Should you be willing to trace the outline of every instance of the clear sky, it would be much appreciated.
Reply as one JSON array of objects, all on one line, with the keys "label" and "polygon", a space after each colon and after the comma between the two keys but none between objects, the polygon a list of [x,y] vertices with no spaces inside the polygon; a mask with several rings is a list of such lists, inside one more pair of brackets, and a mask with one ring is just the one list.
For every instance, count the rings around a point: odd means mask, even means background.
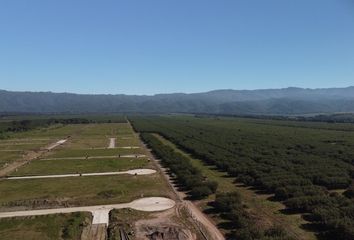
[{"label": "clear sky", "polygon": [[123,0],[0,0],[0,89],[17,90],[89,93],[107,93],[146,94],[180,92],[198,92],[216,89],[244,89],[277,88],[292,86],[316,88],[321,87],[341,87],[354,85],[354,0]]}]

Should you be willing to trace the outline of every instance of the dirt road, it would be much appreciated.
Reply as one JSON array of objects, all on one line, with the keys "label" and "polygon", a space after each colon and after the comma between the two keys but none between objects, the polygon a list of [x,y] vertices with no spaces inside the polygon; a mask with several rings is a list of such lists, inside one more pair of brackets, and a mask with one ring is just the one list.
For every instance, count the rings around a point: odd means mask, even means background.
[{"label": "dirt road", "polygon": [[20,167],[31,161],[35,159],[37,159],[42,156],[49,151],[65,143],[68,139],[64,139],[54,143],[47,145],[49,146],[44,147],[44,150],[32,151],[27,152],[22,159],[15,161],[9,164],[0,170],[0,177],[3,177]]},{"label": "dirt road", "polygon": [[161,166],[160,161],[155,158],[150,151],[150,157],[155,160],[157,166],[162,172],[177,196],[180,201],[177,204],[177,208],[181,208],[185,207],[193,220],[194,220],[195,224],[206,240],[225,240],[225,238],[218,228],[210,221],[204,213],[189,200],[184,200],[186,197],[186,193],[179,191],[177,187],[173,182],[170,177],[167,170]]}]

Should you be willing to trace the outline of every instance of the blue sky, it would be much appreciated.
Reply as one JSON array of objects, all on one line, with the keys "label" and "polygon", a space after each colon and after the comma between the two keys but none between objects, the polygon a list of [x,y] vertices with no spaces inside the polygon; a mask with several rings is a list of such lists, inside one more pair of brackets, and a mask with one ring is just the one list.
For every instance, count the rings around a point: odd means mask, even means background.
[{"label": "blue sky", "polygon": [[323,87],[341,87],[354,85],[354,1],[350,0],[175,0],[41,0],[1,0],[0,5],[0,89],[15,90],[91,93],[106,93],[147,94],[177,92],[199,92],[217,89],[245,89],[278,88],[293,86],[314,88]]}]

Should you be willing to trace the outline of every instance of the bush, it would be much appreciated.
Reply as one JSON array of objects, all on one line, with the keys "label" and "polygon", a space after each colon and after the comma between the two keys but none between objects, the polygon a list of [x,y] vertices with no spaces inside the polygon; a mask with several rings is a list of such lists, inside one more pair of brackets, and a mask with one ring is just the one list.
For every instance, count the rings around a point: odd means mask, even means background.
[{"label": "bush", "polygon": [[217,194],[214,203],[215,208],[220,212],[229,212],[234,209],[237,209],[242,208],[242,204],[240,195],[236,192],[231,192],[229,193],[221,193]]},{"label": "bush", "polygon": [[189,193],[190,194],[192,198],[197,199],[201,199],[206,197],[210,195],[211,193],[212,195],[212,191],[206,186],[197,186],[193,188],[192,189]]}]

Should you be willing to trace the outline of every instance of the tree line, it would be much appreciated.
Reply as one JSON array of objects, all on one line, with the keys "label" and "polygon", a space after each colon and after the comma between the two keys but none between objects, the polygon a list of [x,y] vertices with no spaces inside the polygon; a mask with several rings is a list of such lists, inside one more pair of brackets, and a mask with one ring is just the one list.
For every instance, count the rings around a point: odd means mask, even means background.
[{"label": "tree line", "polygon": [[28,119],[16,120],[0,122],[0,139],[8,137],[8,134],[18,132],[23,132],[32,130],[43,127],[46,127],[57,124],[61,124],[65,125],[72,124],[82,124],[97,123],[126,122],[126,118],[119,118],[115,117],[111,119],[110,117],[102,118],[80,118],[76,117],[74,118],[48,118]]},{"label": "tree line", "polygon": [[160,159],[163,166],[169,169],[170,172],[174,175],[177,182],[183,189],[187,190],[190,196],[195,199],[201,199],[206,197],[216,192],[218,184],[216,182],[205,179],[199,170],[193,166],[188,158],[177,152],[173,148],[162,143],[151,134],[147,133],[143,133],[141,136],[143,140],[152,150],[154,155]]}]

